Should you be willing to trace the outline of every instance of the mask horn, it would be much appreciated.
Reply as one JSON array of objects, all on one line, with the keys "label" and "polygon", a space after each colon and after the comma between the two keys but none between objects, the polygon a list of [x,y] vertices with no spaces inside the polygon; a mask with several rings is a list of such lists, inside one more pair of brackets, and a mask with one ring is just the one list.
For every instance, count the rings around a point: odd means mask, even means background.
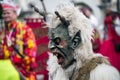
[{"label": "mask horn", "polygon": [[64,25],[68,27],[70,25],[69,21],[65,20],[65,18],[60,15],[56,10],[55,13],[60,20],[63,24]]}]

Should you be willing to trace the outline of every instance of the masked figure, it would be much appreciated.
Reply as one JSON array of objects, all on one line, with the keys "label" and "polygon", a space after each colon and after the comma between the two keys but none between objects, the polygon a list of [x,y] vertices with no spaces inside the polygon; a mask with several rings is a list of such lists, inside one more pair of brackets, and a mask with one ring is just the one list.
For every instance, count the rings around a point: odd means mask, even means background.
[{"label": "masked figure", "polygon": [[62,4],[59,4],[56,9],[55,12],[51,18],[52,18],[50,22],[49,23],[49,33],[48,33],[50,41],[48,46],[51,51],[49,54],[49,58],[47,63],[48,65],[49,76],[49,80],[104,80],[119,80],[120,78],[119,72],[113,67],[112,67],[107,59],[108,58],[106,58],[100,54],[94,54],[92,47],[91,39],[92,39],[93,32],[92,32],[93,30],[88,19],[81,13],[80,13],[78,9],[74,7],[75,6],[70,3],[66,3]]}]

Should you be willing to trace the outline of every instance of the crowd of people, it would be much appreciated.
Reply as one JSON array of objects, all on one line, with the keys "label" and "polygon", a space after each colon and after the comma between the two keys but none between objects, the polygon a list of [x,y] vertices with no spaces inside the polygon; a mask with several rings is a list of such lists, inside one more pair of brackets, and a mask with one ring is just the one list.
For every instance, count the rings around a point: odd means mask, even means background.
[{"label": "crowd of people", "polygon": [[[2,16],[4,20],[5,25],[1,32],[0,37],[0,60],[5,60],[9,59],[13,62],[12,63],[17,70],[23,78],[20,79],[31,80],[36,80],[36,74],[34,71],[34,67],[35,69],[37,62],[36,64],[35,58],[36,60],[37,45],[36,45],[34,33],[33,33],[31,28],[27,25],[24,23],[17,20],[17,16],[18,17],[20,13],[20,9],[18,5],[17,5],[11,0],[4,0],[0,2],[0,3],[2,7]],[[108,58],[112,65],[118,69],[120,73],[120,63],[119,65],[120,59],[120,14],[117,12],[110,11],[108,14],[106,14],[104,21],[104,37],[101,41],[100,36],[101,34],[99,33],[97,28],[98,28],[99,25],[98,24],[99,20],[93,15],[91,9],[87,7],[84,7],[79,10],[89,19],[94,30],[94,33],[93,40],[91,40],[93,45],[93,50],[96,54],[99,53],[100,53]],[[0,68],[0,73],[2,70],[4,68]],[[1,78],[1,73],[0,75],[0,80]],[[15,80],[13,79],[8,79],[11,80]],[[7,76],[6,74],[5,76]],[[13,76],[14,78],[14,75]]]},{"label": "crowd of people", "polygon": [[93,51],[97,53],[100,53],[105,56],[108,57],[108,58],[113,66],[117,68],[120,72],[120,64],[119,66],[120,58],[120,14],[116,11],[109,10],[108,14],[107,12],[105,18],[103,22],[104,22],[104,26],[103,30],[104,30],[103,32],[104,36],[101,40],[100,34],[101,35],[98,30],[99,25],[98,24],[99,20],[96,18],[92,12],[91,8],[89,7],[84,7],[82,8],[81,9],[81,13],[82,11],[84,15],[89,18],[90,22],[91,22],[91,26],[92,26],[94,30],[94,34],[93,38],[94,38],[92,41],[93,47]]},{"label": "crowd of people", "polygon": [[120,64],[119,66],[120,58],[120,17],[119,13],[111,11],[109,14],[107,14],[104,20],[104,27],[105,35],[104,33],[105,36],[103,41],[101,47],[100,51],[103,55],[108,57],[112,65],[115,66],[120,72]]}]

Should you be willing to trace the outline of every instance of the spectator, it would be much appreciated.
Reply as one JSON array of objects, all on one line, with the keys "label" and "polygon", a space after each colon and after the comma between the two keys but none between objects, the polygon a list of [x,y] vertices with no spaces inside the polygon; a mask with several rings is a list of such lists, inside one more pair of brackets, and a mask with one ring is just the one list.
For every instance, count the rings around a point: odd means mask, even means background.
[{"label": "spectator", "polygon": [[120,59],[120,17],[118,13],[116,12],[111,11],[110,13],[109,11],[109,15],[108,13],[104,20],[105,32],[106,34],[104,35],[106,35],[103,43],[101,47],[100,51],[103,55],[108,57],[112,65],[118,69],[120,72],[120,63],[119,65]]},{"label": "spectator", "polygon": [[35,73],[33,70],[35,67],[36,62],[35,61],[37,46],[36,48],[35,38],[31,28],[29,27],[25,24],[17,20],[16,20],[20,13],[20,9],[18,5],[16,4],[11,0],[5,0],[1,1],[1,2],[3,10],[3,18],[5,22],[5,35],[2,41],[1,50],[2,48],[2,54],[0,55],[0,59],[11,59],[11,60],[16,67],[19,71],[26,79],[27,80],[36,80]]}]

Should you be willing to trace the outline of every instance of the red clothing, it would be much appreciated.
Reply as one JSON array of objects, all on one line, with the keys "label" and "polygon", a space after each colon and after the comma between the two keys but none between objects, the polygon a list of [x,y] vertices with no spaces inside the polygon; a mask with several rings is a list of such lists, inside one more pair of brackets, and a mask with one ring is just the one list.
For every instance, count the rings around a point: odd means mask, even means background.
[{"label": "red clothing", "polygon": [[120,36],[117,35],[114,28],[113,21],[113,19],[114,21],[113,16],[110,15],[106,17],[105,20],[105,24],[108,30],[107,34],[108,36],[107,40],[104,41],[101,47],[100,51],[103,55],[108,57],[112,65],[118,69],[120,72],[120,63],[119,65],[120,61],[120,51],[117,51],[115,46],[117,45],[115,44],[119,44],[120,46]]},{"label": "red clothing", "polygon": [[[34,74],[33,70],[35,66],[35,61],[37,46],[36,48],[35,38],[33,33],[31,29],[31,28],[28,27],[28,26],[21,22],[17,21],[13,21],[13,22],[8,24],[7,26],[6,24],[5,31],[5,36],[1,47],[2,49],[2,55],[0,55],[0,59],[3,59],[10,58],[15,65],[20,71],[24,76],[29,77],[30,77],[31,74]],[[19,53],[24,56],[24,58],[20,58],[22,57],[16,52],[15,48],[19,51],[17,52],[21,52]]]},{"label": "red clothing", "polygon": [[114,43],[113,44],[112,40],[108,40],[104,41],[101,47],[101,48],[100,52],[105,56],[107,56],[113,66],[116,67],[120,72],[120,52],[116,52],[115,50]]}]

